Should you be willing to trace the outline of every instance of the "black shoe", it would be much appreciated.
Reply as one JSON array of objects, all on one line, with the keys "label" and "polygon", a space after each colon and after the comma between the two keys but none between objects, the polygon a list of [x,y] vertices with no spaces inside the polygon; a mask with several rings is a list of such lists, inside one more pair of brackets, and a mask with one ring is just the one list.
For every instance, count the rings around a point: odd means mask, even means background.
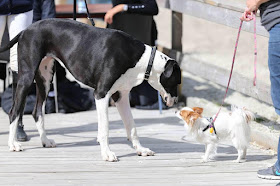
[{"label": "black shoe", "polygon": [[22,125],[18,125],[17,130],[17,140],[23,142],[23,141],[27,141],[28,139],[27,135],[24,130],[24,126]]},{"label": "black shoe", "polygon": [[260,178],[274,180],[280,180],[280,172],[277,171],[275,167],[276,166],[271,166],[273,167],[270,167],[266,169],[259,170],[257,173],[257,176]]}]

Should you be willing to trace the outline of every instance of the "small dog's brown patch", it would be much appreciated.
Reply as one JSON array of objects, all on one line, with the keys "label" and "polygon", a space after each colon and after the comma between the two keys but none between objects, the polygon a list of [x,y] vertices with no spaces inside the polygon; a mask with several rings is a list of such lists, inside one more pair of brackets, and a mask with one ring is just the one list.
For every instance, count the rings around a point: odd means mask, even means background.
[{"label": "small dog's brown patch", "polygon": [[196,107],[191,108],[195,111],[194,112],[199,114],[200,116],[202,114],[203,110],[203,108],[197,107]]},{"label": "small dog's brown patch", "polygon": [[187,124],[192,126],[193,125],[195,120],[200,117],[200,114],[199,114],[195,112],[186,110],[182,110],[181,112],[180,110],[180,114],[182,118]]}]

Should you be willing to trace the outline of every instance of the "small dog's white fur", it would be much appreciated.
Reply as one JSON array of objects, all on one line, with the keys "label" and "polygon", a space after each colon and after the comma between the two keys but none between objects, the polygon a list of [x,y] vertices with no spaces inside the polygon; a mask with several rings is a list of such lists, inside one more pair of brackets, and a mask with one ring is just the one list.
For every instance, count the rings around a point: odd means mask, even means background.
[{"label": "small dog's white fur", "polygon": [[[214,124],[217,134],[213,133],[210,133],[209,129],[203,132],[203,128],[204,129],[210,124],[207,119],[202,117],[203,108],[196,107],[192,108],[186,107],[182,108],[179,112],[176,113],[177,117],[183,120],[186,129],[188,133],[192,135],[199,142],[205,144],[205,154],[202,159],[202,162],[207,162],[210,155],[216,152],[216,147],[218,142],[226,138],[230,138],[234,146],[238,152],[238,158],[234,161],[240,162],[246,158],[247,149],[249,145],[250,139],[250,127],[249,125],[250,121],[254,120],[255,118],[254,114],[245,108],[239,108],[232,105],[231,112],[226,113],[222,112],[218,116]],[[216,116],[214,114],[213,118]]]}]

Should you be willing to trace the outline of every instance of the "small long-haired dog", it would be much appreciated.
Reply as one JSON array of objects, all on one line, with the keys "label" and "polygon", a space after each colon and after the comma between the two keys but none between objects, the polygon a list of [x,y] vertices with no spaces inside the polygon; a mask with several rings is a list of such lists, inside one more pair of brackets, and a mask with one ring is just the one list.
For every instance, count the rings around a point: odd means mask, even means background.
[{"label": "small long-haired dog", "polygon": [[202,162],[206,162],[209,160],[209,156],[213,153],[216,153],[217,143],[223,139],[230,138],[234,146],[238,152],[238,158],[234,161],[239,163],[243,159],[245,160],[247,148],[249,144],[250,140],[250,127],[249,125],[250,121],[254,120],[255,118],[254,114],[245,108],[239,108],[232,105],[231,110],[233,112],[225,113],[220,113],[217,118],[214,124],[214,133],[212,128],[211,130],[209,119],[202,117],[203,108],[195,107],[193,108],[185,107],[175,114],[184,121],[187,132],[193,136],[199,143],[205,144],[205,154],[203,157]]}]

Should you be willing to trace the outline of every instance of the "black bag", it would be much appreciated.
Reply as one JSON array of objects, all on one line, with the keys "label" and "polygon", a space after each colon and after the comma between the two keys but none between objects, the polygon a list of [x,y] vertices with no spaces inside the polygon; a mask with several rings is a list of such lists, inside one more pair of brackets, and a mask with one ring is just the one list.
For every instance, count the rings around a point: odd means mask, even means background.
[{"label": "black bag", "polygon": [[[58,83],[58,102],[59,112],[64,113],[71,113],[81,111],[91,110],[95,109],[95,102],[93,94],[93,91],[87,89],[81,88],[79,84],[75,82],[65,81]],[[36,87],[35,83],[31,86],[31,90],[26,98],[26,106],[25,104],[24,114],[32,114],[36,101]],[[8,114],[11,108],[13,103],[12,96],[12,85],[10,85],[4,92],[2,95],[1,102],[2,109]],[[48,96],[46,100],[45,112],[46,114],[55,112],[55,102],[54,97]]]}]

